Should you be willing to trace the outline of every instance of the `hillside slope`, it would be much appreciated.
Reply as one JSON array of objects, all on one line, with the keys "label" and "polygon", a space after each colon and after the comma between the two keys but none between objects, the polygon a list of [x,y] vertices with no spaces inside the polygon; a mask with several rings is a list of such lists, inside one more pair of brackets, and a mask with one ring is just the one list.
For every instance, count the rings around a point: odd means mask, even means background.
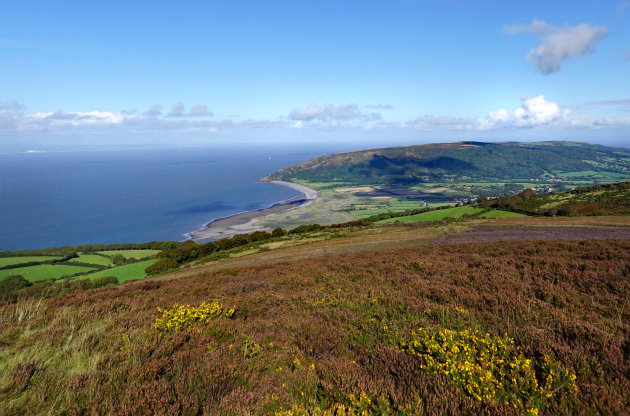
[{"label": "hillside slope", "polygon": [[459,142],[452,143],[386,148],[335,154],[318,157],[301,164],[282,169],[268,176],[265,180],[302,180],[312,182],[343,182],[354,184],[410,185],[426,182],[488,180],[502,181],[520,179],[574,179],[578,177],[598,177],[605,182],[630,180],[630,150],[578,142],[500,143]]},{"label": "hillside slope", "polygon": [[588,215],[592,216],[613,215],[630,215],[630,181],[621,183],[610,184],[587,187],[580,187],[571,191],[560,193],[536,194],[531,190],[527,190],[515,196],[505,196],[491,200],[485,200],[479,201],[479,206],[487,208],[495,208],[524,213],[529,215],[566,216],[581,216]]},{"label": "hillside slope", "polygon": [[[271,414],[294,415],[319,414],[431,414],[435,413],[496,415],[531,414],[622,413],[630,406],[628,300],[630,296],[630,240],[570,241],[527,241],[419,246],[427,237],[419,236],[415,247],[382,250],[405,242],[404,226],[386,246],[387,234],[359,234],[358,254],[348,254],[353,239],[340,238],[276,250],[186,270],[152,280],[40,299],[13,298],[0,303],[0,414],[57,414]],[[627,230],[625,217],[609,218],[521,218],[482,223],[538,224],[616,224]],[[472,359],[483,364],[483,372],[446,367],[440,356],[463,367]],[[440,349],[443,342],[451,343],[448,350]],[[270,255],[275,263],[262,265]]]}]

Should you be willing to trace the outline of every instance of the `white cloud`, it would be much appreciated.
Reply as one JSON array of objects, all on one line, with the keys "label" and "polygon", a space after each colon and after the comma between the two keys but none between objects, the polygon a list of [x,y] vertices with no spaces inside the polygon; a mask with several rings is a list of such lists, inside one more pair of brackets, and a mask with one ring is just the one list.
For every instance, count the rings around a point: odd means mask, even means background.
[{"label": "white cloud", "polygon": [[373,104],[371,105],[367,105],[366,108],[377,110],[393,110],[394,108],[395,107],[389,104]]},{"label": "white cloud", "polygon": [[11,100],[13,101],[3,102],[5,101],[0,101],[0,113],[6,111],[20,111],[24,109],[25,108],[22,104],[15,100]]},{"label": "white cloud", "polygon": [[350,128],[371,129],[375,128],[383,123],[381,114],[377,112],[363,112],[357,104],[351,103],[352,104],[338,105],[327,104],[321,105],[312,104],[305,108],[294,108],[289,114],[289,119],[296,122],[291,127],[299,129],[310,127],[326,129],[346,129]]},{"label": "white cloud", "polygon": [[586,102],[568,106],[566,107],[579,109],[582,108],[596,106],[611,106],[615,107],[619,111],[630,111],[630,97],[625,99],[602,100],[590,101]]},{"label": "white cloud", "polygon": [[[414,119],[400,124],[404,128],[410,128],[428,131],[495,131],[544,128],[560,129],[571,128],[589,129],[596,128],[630,126],[630,118],[617,119],[611,118],[593,118],[586,114],[573,116],[568,108],[561,107],[555,102],[545,99],[544,94],[533,97],[523,98],[521,106],[512,112],[505,109],[491,110],[486,117],[482,118],[424,115],[419,116]],[[624,103],[626,100],[611,100],[610,103]]]},{"label": "white cloud", "polygon": [[585,23],[575,26],[554,27],[542,21],[535,20],[529,25],[520,25],[508,27],[504,30],[510,34],[528,33],[538,36],[538,45],[528,53],[527,58],[540,73],[547,74],[558,72],[565,59],[593,53],[596,43],[608,34],[608,28],[600,26],[594,26]]},{"label": "white cloud", "polygon": [[163,107],[160,105],[152,105],[144,114],[144,115],[149,116],[158,116],[162,114],[161,108]]},{"label": "white cloud", "polygon": [[29,130],[52,129],[80,127],[87,126],[104,126],[121,124],[128,116],[121,113],[110,112],[106,111],[74,112],[64,112],[58,111],[56,112],[38,112],[24,116],[23,121],[20,125]]},{"label": "white cloud", "polygon": [[213,113],[209,111],[206,105],[197,105],[192,107],[187,116],[192,117],[209,117],[213,116]]},{"label": "white cloud", "polygon": [[[165,116],[166,117],[178,118],[183,117],[212,117],[213,113],[209,111],[206,105],[196,105],[191,108],[189,112],[185,113],[184,111],[185,107],[182,102],[178,102],[173,105],[171,109]],[[151,109],[144,115],[161,115],[161,106],[152,106]],[[150,111],[157,107],[158,112]]]},{"label": "white cloud", "polygon": [[478,120],[468,117],[439,116],[433,115],[421,115],[410,121],[403,123],[403,127],[408,127],[419,128],[425,130],[470,130],[475,129],[478,123]]},{"label": "white cloud", "polygon": [[[152,106],[148,111],[141,115],[137,115],[133,112],[126,111],[116,112],[107,111],[67,112],[62,111],[48,112],[38,112],[27,114],[17,111],[23,106],[9,105],[3,105],[14,110],[0,109],[0,132],[49,132],[106,133],[115,131],[129,133],[164,132],[191,132],[195,131],[214,132],[221,130],[244,129],[262,129],[274,127],[287,127],[288,123],[284,121],[254,120],[250,119],[242,120],[231,120],[227,119],[215,121],[207,120],[212,114],[204,105],[198,106],[180,117],[160,116],[159,106]],[[175,106],[175,114],[183,110],[183,106]],[[197,117],[193,119],[188,117]]]},{"label": "white cloud", "polygon": [[363,112],[357,104],[310,106],[303,109],[295,108],[289,115],[272,120],[264,119],[228,119],[216,120],[208,118],[213,114],[200,104],[184,114],[183,104],[175,107],[175,114],[182,113],[180,117],[163,116],[158,106],[152,106],[146,113],[101,111],[65,111],[25,113],[21,104],[0,102],[0,132],[7,133],[49,132],[87,134],[115,134],[167,132],[179,133],[194,132],[241,132],[245,129],[252,130],[284,131],[317,129],[332,131],[353,130],[362,131],[377,130],[387,132],[413,132],[422,131],[443,133],[452,132],[474,132],[478,133],[516,131],[525,129],[543,131],[560,131],[564,129],[599,129],[621,127],[630,127],[630,117],[592,117],[585,111],[591,106],[616,106],[618,110],[629,109],[630,99],[620,99],[595,101],[569,106],[561,106],[542,95],[523,98],[520,106],[513,110],[501,109],[489,111],[485,117],[456,116],[423,114],[407,121],[384,121],[379,112]]},{"label": "white cloud", "polygon": [[522,107],[516,110],[514,114],[517,125],[526,126],[534,126],[548,124],[563,118],[569,115],[569,110],[561,110],[557,103],[545,100],[544,95],[539,95],[535,97],[523,99]]},{"label": "white cloud", "polygon": [[511,115],[506,109],[501,109],[489,112],[487,116],[479,121],[479,128],[483,130],[502,128],[530,128],[540,126],[551,125],[562,122],[567,120],[570,114],[569,109],[561,109],[557,103],[545,99],[544,94],[529,98],[523,98],[521,107],[516,109]]},{"label": "white cloud", "polygon": [[292,120],[309,121],[317,120],[322,121],[337,120],[349,120],[359,118],[361,114],[356,104],[351,104],[335,106],[336,105],[327,104],[320,106],[313,104],[304,109],[295,108],[290,112],[289,116]]},{"label": "white cloud", "polygon": [[182,117],[184,116],[183,112],[184,110],[184,104],[180,102],[179,102],[175,104],[174,104],[171,109],[167,114],[166,116],[169,117]]}]

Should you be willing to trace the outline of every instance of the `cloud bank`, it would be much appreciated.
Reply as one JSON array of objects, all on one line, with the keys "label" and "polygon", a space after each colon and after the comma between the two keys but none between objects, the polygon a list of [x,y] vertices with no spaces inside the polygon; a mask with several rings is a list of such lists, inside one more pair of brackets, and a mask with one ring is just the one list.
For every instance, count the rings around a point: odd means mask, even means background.
[{"label": "cloud bank", "polygon": [[[423,115],[404,123],[405,126],[416,129],[437,131],[442,130],[451,131],[455,130],[462,131],[494,131],[542,128],[565,129],[580,128],[584,129],[612,127],[630,126],[630,118],[617,119],[611,118],[594,118],[586,114],[578,115],[573,115],[570,109],[559,105],[555,102],[547,100],[543,94],[538,96],[522,98],[520,107],[511,112],[505,109],[500,109],[489,111],[486,117],[482,118]],[[623,103],[627,100],[612,100],[606,103]]]},{"label": "cloud bank", "polygon": [[213,113],[208,110],[207,106],[203,105],[197,105],[192,107],[187,116],[192,117],[209,117],[213,116]]},{"label": "cloud bank", "polygon": [[585,23],[575,26],[555,27],[542,21],[535,20],[529,25],[520,25],[507,27],[505,31],[512,35],[523,33],[532,34],[538,38],[538,45],[528,53],[527,58],[532,64],[536,70],[544,74],[551,74],[559,71],[563,62],[569,58],[583,56],[593,52],[596,44],[608,34],[608,28],[600,26],[593,26]]},{"label": "cloud bank", "polygon": [[502,108],[489,111],[485,117],[421,114],[410,120],[398,121],[384,120],[380,113],[371,111],[372,106],[360,106],[354,103],[337,105],[329,104],[312,104],[303,108],[296,107],[285,115],[272,120],[262,119],[212,119],[213,113],[204,105],[195,105],[186,113],[183,103],[176,103],[167,114],[163,114],[160,105],[153,105],[143,113],[136,111],[97,111],[45,112],[25,113],[23,105],[17,102],[0,102],[0,133],[16,133],[71,133],[84,134],[115,133],[120,135],[163,132],[183,133],[192,132],[211,133],[250,130],[266,130],[270,132],[288,132],[292,129],[378,131],[394,133],[403,131],[448,132],[493,132],[497,133],[530,129],[560,131],[564,129],[596,129],[622,127],[630,127],[630,117],[615,118],[607,117],[594,118],[583,111],[592,106],[614,106],[623,111],[630,109],[630,99],[603,100],[565,106],[560,105],[542,95],[522,98],[520,105],[512,111]]},{"label": "cloud bank", "polygon": [[152,105],[144,114],[144,115],[149,116],[158,116],[162,114],[161,108],[163,107],[160,105]]},{"label": "cloud bank", "polygon": [[[166,117],[176,118],[185,117],[212,117],[213,113],[209,111],[206,105],[196,105],[192,107],[188,113],[184,113],[185,107],[182,102],[178,102],[173,105],[171,109],[166,115]],[[154,105],[147,111],[146,115],[157,115],[161,114],[161,106]]]},{"label": "cloud bank", "polygon": [[361,114],[360,113],[357,104],[352,104],[335,106],[330,104],[327,104],[320,106],[311,103],[307,108],[303,109],[296,108],[291,111],[289,115],[290,119],[300,121],[310,121],[317,120],[321,121],[338,120],[349,120],[359,118]]},{"label": "cloud bank", "polygon": [[182,117],[185,115],[183,114],[184,108],[184,104],[180,102],[178,102],[172,106],[171,110],[167,113],[166,117]]},{"label": "cloud bank", "polygon": [[294,108],[289,114],[289,119],[295,121],[294,128],[302,128],[308,125],[320,128],[344,128],[359,127],[368,128],[382,121],[382,116],[379,112],[362,111],[357,104],[351,103],[337,106],[329,104],[320,105],[312,104],[303,109],[299,108]]}]

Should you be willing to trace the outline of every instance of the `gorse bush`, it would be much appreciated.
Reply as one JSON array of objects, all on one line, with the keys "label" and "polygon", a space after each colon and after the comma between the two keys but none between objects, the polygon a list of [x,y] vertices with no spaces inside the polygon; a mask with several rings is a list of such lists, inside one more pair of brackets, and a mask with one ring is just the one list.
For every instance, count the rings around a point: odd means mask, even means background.
[{"label": "gorse bush", "polygon": [[525,357],[521,349],[515,346],[513,340],[506,334],[501,336],[469,330],[457,331],[445,329],[432,336],[423,329],[413,332],[410,340],[402,343],[402,350],[421,357],[424,362],[421,367],[433,373],[442,373],[457,384],[466,394],[479,401],[486,401],[494,404],[501,402],[530,415],[537,415],[539,411],[544,408],[545,402],[555,394],[577,390],[575,382],[576,376],[561,367],[547,355],[542,363],[537,363]]},{"label": "gorse bush", "polygon": [[[386,415],[394,413],[385,399],[380,397],[376,400],[372,400],[363,390],[359,395],[352,394],[348,395],[346,403],[337,403],[329,408],[323,408],[319,405],[303,406],[305,405],[294,405],[291,409],[284,411],[276,412],[274,416],[359,416]],[[395,414],[406,415],[411,415],[415,409],[413,405],[409,405],[398,410]]]},{"label": "gorse bush", "polygon": [[229,308],[223,307],[217,300],[210,303],[205,302],[197,307],[186,305],[175,305],[169,309],[156,308],[162,313],[162,317],[157,319],[153,325],[155,329],[163,333],[169,333],[185,329],[192,331],[192,326],[197,323],[207,323],[216,318],[221,317],[231,318],[234,315],[236,306]]}]

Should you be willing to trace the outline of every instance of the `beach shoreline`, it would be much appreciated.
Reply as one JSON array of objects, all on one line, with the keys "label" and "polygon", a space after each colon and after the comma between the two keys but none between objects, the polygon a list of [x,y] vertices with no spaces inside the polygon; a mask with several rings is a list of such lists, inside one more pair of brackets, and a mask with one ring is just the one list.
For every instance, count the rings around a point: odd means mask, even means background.
[{"label": "beach shoreline", "polygon": [[231,237],[237,234],[244,234],[259,231],[271,231],[271,228],[263,226],[255,225],[258,221],[264,217],[311,204],[318,198],[318,191],[303,185],[284,181],[271,181],[265,183],[270,183],[291,188],[302,193],[302,195],[286,200],[275,203],[269,207],[257,210],[244,212],[211,221],[202,229],[185,234],[187,237],[197,243],[217,240]]}]

